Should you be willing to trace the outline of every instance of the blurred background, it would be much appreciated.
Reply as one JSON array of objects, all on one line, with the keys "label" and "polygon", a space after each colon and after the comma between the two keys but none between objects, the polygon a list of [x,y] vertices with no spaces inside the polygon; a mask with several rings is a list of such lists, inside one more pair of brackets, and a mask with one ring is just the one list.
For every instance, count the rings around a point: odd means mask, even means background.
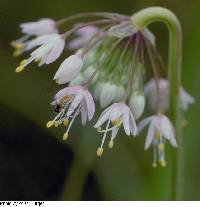
[{"label": "blurred background", "polygon": [[[196,98],[196,104],[190,108],[186,115],[189,124],[184,130],[184,169],[182,173],[183,178],[183,200],[200,200],[200,152],[199,148],[200,144],[199,121],[200,112],[199,99],[200,65],[199,61],[200,35],[199,21],[200,17],[200,1],[194,0],[87,0],[59,0],[55,1],[43,0],[0,0],[0,132],[0,200],[144,200],[170,200],[170,179],[173,172],[169,159],[167,168],[159,168],[155,169],[151,168],[152,156],[152,151],[145,152],[143,148],[144,137],[137,138],[137,140],[132,140],[121,134],[116,141],[116,145],[111,153],[107,149],[102,158],[96,158],[96,150],[100,142],[100,137],[92,127],[93,122],[83,128],[78,120],[74,126],[69,141],[64,144],[62,140],[63,128],[47,130],[45,126],[46,122],[53,117],[53,113],[50,104],[53,96],[58,89],[56,85],[52,80],[53,75],[61,62],[61,58],[55,64],[39,69],[33,65],[29,66],[29,70],[19,75],[13,72],[19,63],[19,59],[13,59],[10,41],[16,39],[21,36],[18,26],[20,22],[33,21],[43,17],[49,17],[56,20],[75,13],[91,11],[103,11],[123,13],[129,15],[143,8],[150,6],[164,6],[175,12],[180,19],[183,26],[184,35],[183,82],[184,87]],[[160,24],[152,25],[152,29],[156,34],[158,39],[157,43],[164,57],[167,58],[168,36],[166,28]]]}]

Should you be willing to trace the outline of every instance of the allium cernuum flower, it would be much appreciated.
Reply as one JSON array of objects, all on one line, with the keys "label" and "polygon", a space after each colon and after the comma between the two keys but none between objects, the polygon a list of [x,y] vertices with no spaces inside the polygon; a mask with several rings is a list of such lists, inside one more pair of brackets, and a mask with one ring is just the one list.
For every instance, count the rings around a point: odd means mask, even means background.
[{"label": "allium cernuum flower", "polygon": [[[162,78],[161,77],[158,81],[159,89],[160,102],[160,106],[162,111],[166,111],[169,107],[169,84],[167,80]],[[151,109],[155,111],[157,110],[156,105],[157,96],[156,89],[156,80],[154,79],[152,79],[145,85],[144,92],[149,102]],[[189,94],[185,91],[183,87],[182,86],[179,90],[179,100],[180,108],[185,111],[188,110],[189,105],[194,103],[195,101],[195,99]]]},{"label": "allium cernuum flower", "polygon": [[73,55],[67,58],[61,65],[55,75],[54,78],[58,84],[64,84],[69,82],[73,80],[79,73],[83,65],[83,63],[82,56],[78,54],[77,55]]},{"label": "allium cernuum flower", "polygon": [[66,127],[68,124],[69,120],[72,120],[71,121],[63,138],[65,141],[68,137],[69,131],[74,121],[79,114],[81,114],[82,124],[85,125],[87,120],[89,120],[89,121],[93,118],[95,111],[95,105],[92,96],[88,90],[87,89],[80,86],[75,86],[71,87],[67,87],[58,92],[55,96],[55,98],[53,102],[52,103],[53,106],[55,106],[55,111],[57,114],[55,118],[51,121],[47,123],[47,127],[49,128],[53,126],[58,126],[62,124],[63,123]]},{"label": "allium cernuum flower", "polygon": [[159,114],[152,116],[144,119],[144,120],[139,123],[138,128],[138,132],[139,134],[141,130],[148,125],[149,125],[148,131],[145,143],[145,150],[147,150],[152,144],[154,152],[153,166],[155,167],[157,166],[157,162],[158,160],[162,167],[166,165],[165,160],[165,140],[168,140],[173,147],[177,147],[177,144],[174,133],[174,128],[171,122],[165,115],[162,114]]},{"label": "allium cernuum flower", "polygon": [[17,40],[11,42],[11,44],[15,49],[14,56],[18,56],[24,52],[29,50],[32,49],[32,48],[28,46],[31,41],[30,40],[35,37],[45,35],[52,34],[56,34],[58,33],[58,29],[56,23],[53,19],[48,18],[44,18],[34,22],[29,22],[20,24],[20,26],[21,30],[24,35],[23,37]]},{"label": "allium cernuum flower", "polygon": [[[103,146],[106,139],[107,134],[110,132],[111,134],[111,138],[109,144],[109,148],[112,148],[114,143],[113,141],[114,141],[121,126],[122,124],[126,135],[130,136],[131,135],[135,136],[137,133],[137,127],[132,113],[128,106],[125,103],[121,102],[119,103],[115,103],[103,111],[97,122],[94,127],[96,128],[99,133],[103,133],[102,143],[101,144],[100,149],[99,147],[96,155],[101,156],[103,152]],[[102,125],[103,127],[104,123],[107,123],[104,125],[106,125],[104,130],[102,130]]]},{"label": "allium cernuum flower", "polygon": [[60,35],[56,34],[51,34],[53,35],[47,35],[41,36],[37,38],[30,43],[31,45],[31,47],[39,47],[33,51],[30,55],[30,58],[26,59],[21,62],[19,67],[16,68],[16,72],[18,73],[23,71],[25,67],[29,65],[30,63],[34,61],[38,63],[39,66],[41,66],[45,64],[49,64],[53,62],[60,56],[64,49],[65,45],[65,40]]}]

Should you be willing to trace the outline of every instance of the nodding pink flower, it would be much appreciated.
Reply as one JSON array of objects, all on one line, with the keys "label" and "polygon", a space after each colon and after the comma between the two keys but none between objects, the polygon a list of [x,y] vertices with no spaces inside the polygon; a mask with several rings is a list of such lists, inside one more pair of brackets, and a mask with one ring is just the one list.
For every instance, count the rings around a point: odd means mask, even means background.
[{"label": "nodding pink flower", "polygon": [[49,64],[53,62],[60,56],[64,49],[65,45],[65,41],[60,34],[53,34],[51,35],[47,35],[41,36],[32,41],[29,46],[33,48],[35,47],[39,47],[33,51],[30,56],[30,58],[26,59],[21,62],[19,67],[17,67],[16,72],[18,73],[23,71],[25,67],[29,65],[30,63],[34,61],[36,62],[41,66],[45,64]]},{"label": "nodding pink flower", "polygon": [[[163,112],[167,110],[169,107],[169,85],[167,80],[162,78],[163,79],[159,79],[158,83],[159,87],[160,105],[160,107]],[[144,92],[149,102],[150,106],[152,110],[157,111],[157,97],[156,80],[154,79],[152,79],[145,85]],[[185,111],[188,109],[189,105],[194,103],[195,101],[193,97],[185,91],[183,87],[180,87],[179,92],[179,100],[180,108]]]},{"label": "nodding pink flower", "polygon": [[81,55],[76,54],[78,55],[73,55],[67,58],[61,65],[55,75],[54,78],[58,84],[64,84],[69,82],[73,80],[78,75],[81,70],[81,69],[83,66],[83,60],[81,56]]},{"label": "nodding pink flower", "polygon": [[148,131],[145,143],[145,150],[146,150],[151,146],[149,145],[153,145],[154,151],[154,155],[153,166],[156,167],[158,158],[161,165],[161,166],[165,166],[166,165],[165,160],[165,149],[164,151],[165,145],[165,140],[168,140],[173,147],[177,147],[177,141],[176,143],[174,128],[171,122],[166,116],[162,114],[158,114],[144,119],[144,120],[139,123],[138,128],[138,133],[140,133],[148,124],[149,126]]},{"label": "nodding pink flower", "polygon": [[54,34],[58,33],[58,30],[56,26],[56,22],[52,19],[48,18],[44,18],[34,22],[29,22],[20,24],[20,28],[22,29],[22,33],[29,35],[35,35],[37,36],[50,34]]},{"label": "nodding pink flower", "polygon": [[89,121],[93,118],[95,111],[95,106],[93,98],[89,91],[81,86],[74,86],[72,87],[67,87],[61,90],[55,95],[55,99],[52,103],[53,106],[55,106],[55,111],[57,114],[53,121],[48,122],[47,125],[48,128],[54,125],[58,126],[63,123],[64,125],[68,125],[69,120],[71,120],[71,122],[70,122],[67,130],[63,137],[65,141],[68,137],[68,134],[73,123],[76,117],[80,114],[81,114],[82,124],[85,125],[88,119]]},{"label": "nodding pink flower", "polygon": [[77,37],[69,42],[68,47],[73,50],[79,49],[83,47],[86,43],[87,44],[92,37],[93,35],[98,34],[99,34],[99,29],[95,26],[87,26],[82,28],[77,31],[76,32]]},{"label": "nodding pink flower", "polygon": [[15,49],[14,56],[17,57],[23,53],[32,49],[33,49],[30,44],[32,39],[37,37],[40,36],[52,34],[58,34],[58,29],[54,20],[48,18],[44,18],[34,22],[29,22],[20,24],[20,27],[24,36],[16,40],[11,42],[12,47]]},{"label": "nodding pink flower", "polygon": [[[126,134],[126,135],[130,136],[131,135],[135,136],[137,133],[137,127],[132,113],[128,106],[125,103],[121,102],[119,103],[115,103],[103,111],[97,122],[94,127],[95,128],[96,128],[99,133],[103,133],[104,134],[102,140],[101,147],[98,148],[97,155],[100,156],[103,154],[103,146],[108,132],[111,132],[111,139],[109,143],[109,148],[112,148],[114,143],[113,141],[116,137],[121,126],[122,124]],[[101,130],[102,125],[106,122],[107,120],[107,122],[105,130]],[[111,127],[109,126],[112,125]]]}]

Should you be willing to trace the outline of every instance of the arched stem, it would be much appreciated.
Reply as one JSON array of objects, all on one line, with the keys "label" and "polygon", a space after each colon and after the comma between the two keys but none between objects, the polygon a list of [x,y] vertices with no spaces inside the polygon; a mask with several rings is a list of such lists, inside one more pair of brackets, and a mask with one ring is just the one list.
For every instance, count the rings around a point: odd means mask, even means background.
[{"label": "arched stem", "polygon": [[168,74],[170,96],[169,97],[170,107],[169,111],[171,120],[172,120],[175,126],[176,133],[176,137],[178,141],[179,146],[178,150],[173,150],[172,153],[173,172],[172,173],[172,189],[171,200],[182,200],[182,188],[183,190],[182,181],[182,177],[181,173],[184,171],[182,170],[183,164],[183,155],[181,133],[180,111],[179,104],[179,90],[181,82],[181,74],[182,52],[182,31],[180,23],[176,16],[172,12],[167,9],[159,7],[151,7],[146,9],[142,10],[135,14],[131,18],[133,23],[138,29],[142,31],[146,27],[152,23],[156,22],[160,22],[164,23],[167,27],[169,31],[169,51]]}]

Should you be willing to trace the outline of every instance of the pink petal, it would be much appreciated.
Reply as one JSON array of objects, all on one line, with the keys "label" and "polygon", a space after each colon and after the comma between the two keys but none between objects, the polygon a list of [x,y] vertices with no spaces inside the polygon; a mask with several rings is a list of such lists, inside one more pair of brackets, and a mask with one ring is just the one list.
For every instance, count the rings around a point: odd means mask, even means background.
[{"label": "pink petal", "polygon": [[55,95],[55,99],[58,100],[62,98],[64,96],[77,94],[78,93],[82,90],[84,89],[80,86],[73,86],[71,87],[67,87],[61,90]]},{"label": "pink petal", "polygon": [[88,115],[89,122],[93,117],[95,112],[95,105],[94,100],[90,92],[86,90],[84,90],[84,95],[87,107]]},{"label": "pink petal", "polygon": [[46,64],[49,64],[53,62],[60,56],[63,51],[65,47],[65,41],[60,39],[61,40],[57,40],[55,45],[48,56],[47,61],[46,59]]}]

